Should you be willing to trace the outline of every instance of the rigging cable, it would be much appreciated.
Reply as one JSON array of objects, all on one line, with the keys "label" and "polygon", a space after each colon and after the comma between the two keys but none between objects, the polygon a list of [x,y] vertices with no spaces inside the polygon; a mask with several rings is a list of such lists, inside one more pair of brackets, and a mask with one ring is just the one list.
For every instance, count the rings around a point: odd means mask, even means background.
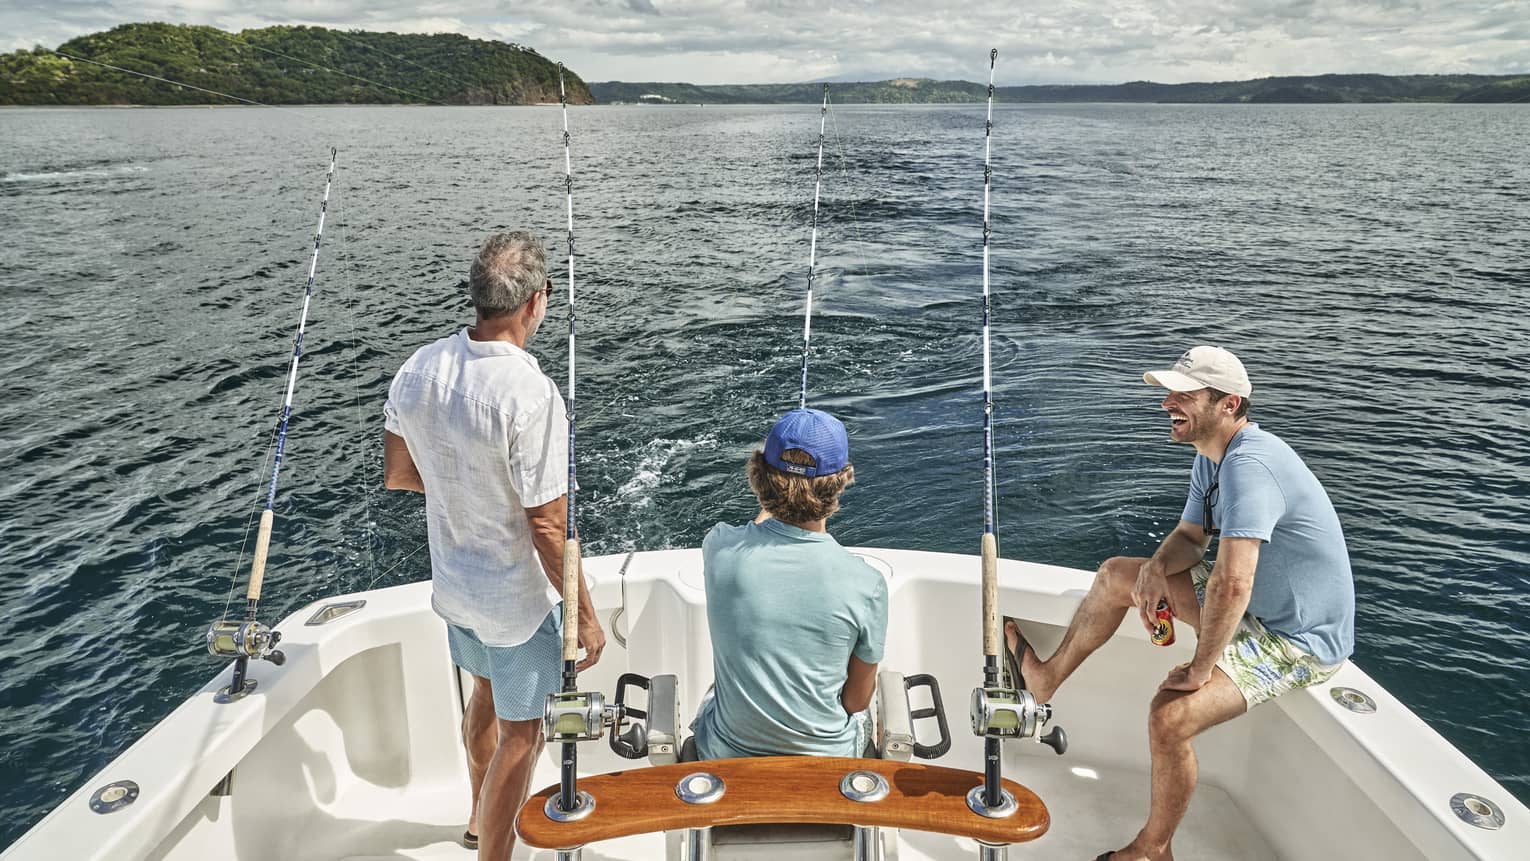
[{"label": "rigging cable", "polygon": [[807,379],[810,350],[811,324],[818,230],[818,219],[822,172],[824,135],[828,104],[829,86],[826,82],[823,86],[823,101],[821,109],[817,159],[815,171],[815,188],[806,300],[804,318],[801,377],[801,385],[799,393],[799,408],[806,408]]}]

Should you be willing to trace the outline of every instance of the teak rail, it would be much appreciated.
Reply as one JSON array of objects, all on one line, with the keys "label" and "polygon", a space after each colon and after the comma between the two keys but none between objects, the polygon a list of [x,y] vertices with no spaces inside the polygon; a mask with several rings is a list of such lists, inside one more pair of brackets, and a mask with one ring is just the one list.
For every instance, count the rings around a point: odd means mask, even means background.
[{"label": "teak rail", "polygon": [[[579,779],[579,789],[594,799],[595,809],[578,821],[555,821],[545,812],[548,801],[558,795],[559,785],[550,786],[529,797],[517,816],[517,828],[524,842],[534,848],[567,850],[600,841],[647,833],[735,825],[774,823],[840,824],[925,831],[970,838],[990,845],[1027,842],[1043,835],[1050,825],[1049,813],[1037,794],[1010,780],[1002,782],[1015,801],[1015,812],[1002,818],[987,818],[968,809],[967,792],[983,784],[983,775],[968,771],[922,764],[869,759],[787,756],[688,762],[640,768]],[[888,794],[879,801],[853,801],[841,792],[841,780],[855,770],[880,774],[888,784]],[[710,803],[689,803],[680,799],[676,790],[683,778],[705,772],[722,779],[723,795]]]}]

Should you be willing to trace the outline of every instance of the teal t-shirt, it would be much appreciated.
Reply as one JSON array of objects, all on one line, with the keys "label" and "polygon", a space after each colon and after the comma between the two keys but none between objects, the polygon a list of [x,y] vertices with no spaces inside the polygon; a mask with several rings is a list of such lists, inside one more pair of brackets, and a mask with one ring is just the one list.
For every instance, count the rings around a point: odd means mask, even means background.
[{"label": "teal t-shirt", "polygon": [[1213,483],[1217,485],[1212,507],[1213,525],[1221,529],[1220,538],[1259,538],[1261,545],[1248,611],[1273,632],[1282,635],[1325,664],[1337,663],[1353,653],[1355,605],[1353,578],[1342,527],[1325,489],[1297,454],[1279,438],[1250,422],[1233,437],[1219,465],[1198,454],[1192,467],[1191,486],[1182,519],[1204,526],[1204,500]]},{"label": "teal t-shirt", "polygon": [[851,654],[868,663],[879,663],[883,656],[888,610],[888,586],[881,574],[824,533],[814,533],[772,519],[738,526],[717,524],[703,541],[705,587],[714,666],[714,697],[703,706],[694,724],[699,755],[706,759],[776,755],[859,756],[855,746],[856,728],[840,702]]}]

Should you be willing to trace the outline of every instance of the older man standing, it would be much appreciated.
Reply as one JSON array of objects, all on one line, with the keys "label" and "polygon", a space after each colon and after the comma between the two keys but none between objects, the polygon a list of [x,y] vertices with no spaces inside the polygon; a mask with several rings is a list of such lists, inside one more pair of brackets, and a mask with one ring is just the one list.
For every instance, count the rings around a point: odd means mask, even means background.
[{"label": "older man standing", "polygon": [[[446,621],[452,660],[476,679],[463,724],[473,805],[464,842],[484,859],[508,860],[515,841],[513,818],[526,796],[540,738],[545,698],[560,689],[562,621],[559,602],[567,504],[568,449],[565,407],[558,388],[524,349],[546,315],[552,288],[541,243],[525,231],[494,235],[484,243],[469,273],[476,324],[417,350],[394,377],[385,409],[385,483],[388,488],[425,493],[435,611]],[[578,640],[585,653],[580,670],[598,661],[605,639],[581,577]]]},{"label": "older man standing", "polygon": [[[1321,484],[1291,447],[1247,419],[1252,386],[1241,362],[1230,351],[1200,345],[1183,354],[1171,369],[1144,374],[1144,381],[1170,390],[1161,405],[1169,415],[1171,440],[1196,447],[1188,498],[1179,522],[1150,558],[1115,557],[1103,563],[1054,656],[1043,662],[1028,648],[1013,622],[1006,623],[1006,635],[1028,689],[1045,703],[1083,660],[1116,633],[1127,611],[1135,607],[1150,634],[1159,600],[1166,600],[1175,616],[1195,627],[1198,635],[1194,659],[1170,671],[1150,705],[1151,809],[1146,825],[1124,848],[1099,856],[1114,861],[1172,858],[1171,840],[1188,807],[1197,779],[1197,761],[1190,741],[1200,733],[1282,693],[1327,680],[1354,650],[1354,582],[1339,520]],[[1203,558],[1214,536],[1220,542],[1214,565]]]}]

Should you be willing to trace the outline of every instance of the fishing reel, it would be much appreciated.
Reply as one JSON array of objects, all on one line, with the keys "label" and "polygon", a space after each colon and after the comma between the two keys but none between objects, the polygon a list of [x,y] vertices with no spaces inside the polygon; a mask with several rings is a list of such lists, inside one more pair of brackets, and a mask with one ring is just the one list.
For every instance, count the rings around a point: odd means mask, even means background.
[{"label": "fishing reel", "polygon": [[973,733],[978,736],[1003,739],[1034,738],[1040,743],[1052,747],[1059,756],[1067,750],[1067,735],[1061,727],[1054,727],[1044,735],[1037,736],[1038,731],[1052,719],[1053,713],[1051,704],[1039,704],[1029,691],[997,687],[977,687],[972,694],[970,716]]},{"label": "fishing reel", "polygon": [[286,661],[284,653],[275,649],[281,639],[280,633],[257,621],[220,620],[209,627],[206,637],[208,653],[217,657],[267,660],[279,667]]},{"label": "fishing reel", "polygon": [[625,708],[620,704],[606,705],[602,694],[598,692],[570,692],[549,694],[545,704],[543,722],[544,735],[548,743],[569,743],[596,740],[603,736],[607,728],[619,727],[625,717]]}]

